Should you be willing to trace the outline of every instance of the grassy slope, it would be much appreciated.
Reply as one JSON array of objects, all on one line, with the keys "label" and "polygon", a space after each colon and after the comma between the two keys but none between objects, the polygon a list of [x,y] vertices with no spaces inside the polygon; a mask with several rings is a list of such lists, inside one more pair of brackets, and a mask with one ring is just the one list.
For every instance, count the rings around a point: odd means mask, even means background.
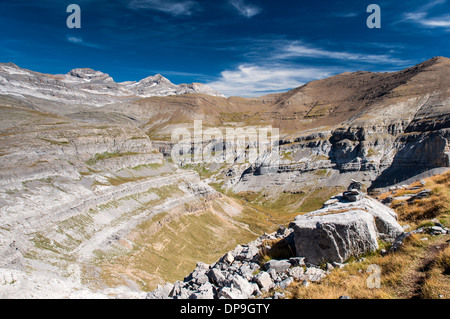
[{"label": "grassy slope", "polygon": [[[139,283],[141,288],[147,291],[155,289],[157,284],[181,280],[195,268],[197,262],[213,263],[227,251],[234,249],[238,244],[242,244],[252,241],[262,233],[269,230],[273,230],[273,224],[267,221],[264,215],[246,208],[242,209],[238,202],[223,196],[210,202],[201,202],[190,203],[166,213],[157,215],[153,219],[142,224],[136,229],[132,235],[133,246],[130,252],[112,259],[108,258],[99,261],[98,265],[102,268],[102,279],[108,285],[114,286],[125,283],[123,275]],[[239,209],[243,211],[238,214]]]}]

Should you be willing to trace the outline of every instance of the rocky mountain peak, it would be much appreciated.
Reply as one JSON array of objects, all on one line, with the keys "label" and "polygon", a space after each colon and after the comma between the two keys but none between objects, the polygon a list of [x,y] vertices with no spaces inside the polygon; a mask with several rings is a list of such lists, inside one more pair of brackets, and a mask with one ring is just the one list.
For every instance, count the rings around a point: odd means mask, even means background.
[{"label": "rocky mountain peak", "polygon": [[8,63],[0,63],[0,67],[4,67],[2,66],[14,68],[18,69],[19,67],[15,64],[11,62],[6,62]]},{"label": "rocky mountain peak", "polygon": [[438,57],[435,57],[429,60],[429,61],[433,61],[435,63],[448,63],[446,64],[450,63],[450,58],[445,57],[441,56],[436,56]]},{"label": "rocky mountain peak", "polygon": [[166,78],[160,74],[156,74],[155,76],[150,76],[145,78],[140,81],[139,80],[139,84],[147,85],[149,84],[153,85],[154,84],[164,84],[173,85],[173,83]]},{"label": "rocky mountain peak", "polygon": [[446,68],[450,66],[450,59],[445,57],[439,56],[437,56],[411,67],[404,70],[402,71],[406,72],[410,71],[418,73],[429,70],[431,71],[435,71],[440,72],[439,68],[441,67],[445,67]]},{"label": "rocky mountain peak", "polygon": [[93,106],[102,106],[115,103],[119,97],[122,102],[124,97],[130,99],[134,99],[137,97],[145,98],[155,96],[165,96],[198,93],[215,96],[224,96],[206,85],[194,84],[184,84],[176,85],[160,74],[144,78],[138,82],[132,81],[117,83],[108,74],[89,68],[76,68],[70,71],[66,74],[60,74],[54,75],[35,72],[23,69],[12,63],[4,63],[0,65],[0,91],[8,95],[26,94],[26,95],[60,102],[68,104],[77,104]]},{"label": "rocky mountain peak", "polygon": [[113,80],[108,74],[88,68],[77,68],[72,70],[67,74],[71,77],[73,77],[87,81],[98,80],[96,79],[102,80],[113,81]]}]

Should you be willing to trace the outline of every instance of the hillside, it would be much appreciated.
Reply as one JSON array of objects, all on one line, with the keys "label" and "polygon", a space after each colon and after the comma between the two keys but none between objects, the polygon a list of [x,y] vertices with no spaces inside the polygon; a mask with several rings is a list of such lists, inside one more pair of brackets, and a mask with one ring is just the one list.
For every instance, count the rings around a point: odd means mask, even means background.
[{"label": "hillside", "polygon": [[[354,189],[332,197],[318,210],[296,217],[288,229],[281,227],[274,233],[263,235],[251,242],[237,246],[210,265],[198,263],[196,268],[181,281],[167,284],[148,294],[147,299],[210,299],[214,298],[225,299],[269,298],[280,299],[413,299],[421,298],[448,299],[450,286],[449,271],[450,267],[449,226],[450,218],[450,170],[446,173],[395,188],[375,200]],[[357,198],[346,197],[349,193],[358,194]],[[358,182],[352,182],[349,188],[357,187]],[[391,206],[393,210],[381,203]]]}]

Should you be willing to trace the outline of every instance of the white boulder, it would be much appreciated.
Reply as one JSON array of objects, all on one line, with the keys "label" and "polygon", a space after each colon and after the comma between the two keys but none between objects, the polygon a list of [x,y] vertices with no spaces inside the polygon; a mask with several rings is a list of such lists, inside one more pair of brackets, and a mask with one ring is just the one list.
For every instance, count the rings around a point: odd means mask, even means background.
[{"label": "white boulder", "polygon": [[328,204],[323,208],[304,215],[297,216],[290,226],[294,229],[294,239],[297,256],[305,257],[307,262],[314,264],[319,264],[323,262],[343,262],[352,256],[358,256],[378,249],[378,239],[389,241],[394,241],[396,237],[403,233],[402,227],[398,224],[395,212],[388,207],[367,196],[355,202],[349,202],[345,200],[339,200],[343,197],[335,196],[339,201]]}]

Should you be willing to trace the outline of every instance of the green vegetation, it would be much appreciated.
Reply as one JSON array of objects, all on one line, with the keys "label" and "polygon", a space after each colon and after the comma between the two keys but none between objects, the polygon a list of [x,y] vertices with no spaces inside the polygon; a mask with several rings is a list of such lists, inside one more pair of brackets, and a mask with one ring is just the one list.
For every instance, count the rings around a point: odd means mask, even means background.
[{"label": "green vegetation", "polygon": [[281,159],[286,160],[292,161],[293,159],[291,155],[292,155],[292,151],[287,151],[289,152],[281,152]]},{"label": "green vegetation", "polygon": [[201,164],[186,164],[182,166],[182,169],[190,170],[194,170],[199,174],[202,179],[209,178],[216,173],[212,171],[211,171],[203,165]]},{"label": "green vegetation", "polygon": [[315,175],[320,176],[325,176],[329,175],[329,171],[326,169],[322,169],[320,170],[316,170],[315,173],[314,171]]},{"label": "green vegetation", "polygon": [[299,211],[304,212],[308,212],[316,210],[321,208],[324,202],[328,200],[332,196],[343,191],[345,189],[342,187],[331,187],[327,188],[322,188],[316,189],[308,193],[305,198],[302,204],[299,208]]},{"label": "green vegetation", "polygon": [[149,164],[142,164],[132,168],[130,169],[138,171],[146,169],[157,169],[165,165],[162,163],[153,163]]},{"label": "green vegetation", "polygon": [[62,246],[57,242],[46,237],[40,234],[35,234],[35,235],[32,239],[32,241],[36,247],[42,249],[51,251],[59,254],[63,250],[63,246]]},{"label": "green vegetation", "polygon": [[344,190],[342,187],[330,187],[328,188],[323,188],[293,192],[283,192],[275,196],[269,196],[265,191],[257,192],[247,191],[249,192],[241,192],[237,194],[231,193],[227,193],[227,195],[235,198],[241,200],[246,207],[251,207],[261,213],[266,215],[271,222],[281,225],[288,225],[297,215],[320,209],[325,201],[326,201],[332,196]]},{"label": "green vegetation", "polygon": [[376,156],[377,154],[377,153],[373,148],[369,148],[367,152],[367,157],[369,157]]},{"label": "green vegetation", "polygon": [[41,140],[49,143],[53,145],[57,145],[62,146],[69,145],[69,142],[67,141],[58,141],[42,138],[38,138]]}]

